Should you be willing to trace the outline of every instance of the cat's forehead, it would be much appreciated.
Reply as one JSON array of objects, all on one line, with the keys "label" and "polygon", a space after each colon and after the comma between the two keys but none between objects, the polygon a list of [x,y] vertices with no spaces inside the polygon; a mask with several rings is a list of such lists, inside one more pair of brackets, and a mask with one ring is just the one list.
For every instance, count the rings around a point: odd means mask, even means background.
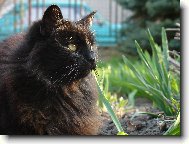
[{"label": "cat's forehead", "polygon": [[68,20],[60,20],[62,21],[58,21],[56,25],[56,30],[59,31],[65,31],[63,30],[69,31],[67,30],[73,31],[83,32],[87,32],[91,31],[82,25],[78,24],[74,22],[72,22]]},{"label": "cat's forehead", "polygon": [[93,44],[94,42],[94,38],[93,34],[90,30],[90,29],[85,28],[83,25],[77,24],[77,23],[66,20],[61,21],[59,24],[57,24],[56,30],[55,30],[57,34],[63,34],[65,37],[70,38],[74,38],[71,36],[73,35],[71,34],[76,35],[81,38],[84,39],[87,44]]}]

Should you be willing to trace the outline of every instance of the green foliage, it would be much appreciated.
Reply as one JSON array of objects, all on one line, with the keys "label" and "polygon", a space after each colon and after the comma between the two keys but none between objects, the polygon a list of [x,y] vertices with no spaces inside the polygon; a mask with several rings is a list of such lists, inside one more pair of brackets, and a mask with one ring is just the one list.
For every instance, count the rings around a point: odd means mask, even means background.
[{"label": "green foliage", "polygon": [[[165,112],[165,114],[170,115],[174,115],[178,112],[179,108],[180,107],[176,107],[180,104],[175,99],[175,94],[176,94],[177,99],[180,99],[180,96],[179,91],[175,93],[174,93],[173,92],[171,85],[171,80],[169,68],[169,64],[168,57],[169,57],[168,52],[168,44],[167,37],[165,31],[165,29],[162,29],[162,51],[161,49],[155,42],[149,30],[148,31],[148,37],[152,50],[152,58],[149,59],[149,57],[145,56],[139,44],[136,42],[137,51],[141,59],[144,64],[144,69],[149,73],[147,77],[143,75],[138,71],[137,67],[134,67],[130,61],[125,57],[123,57],[125,64],[131,69],[138,79],[139,79],[140,83],[141,84],[137,85],[134,83],[130,83],[133,85],[137,88],[145,91],[150,94],[151,94],[151,98],[157,106],[159,108]],[[149,62],[152,61],[152,63]]]},{"label": "green foliage", "polygon": [[99,101],[103,104],[104,104],[113,121],[116,126],[116,127],[118,130],[118,135],[129,135],[125,133],[119,121],[112,108],[109,102],[106,98],[102,90],[101,89],[97,79],[96,79],[99,95]]},{"label": "green foliage", "polygon": [[[150,29],[157,43],[160,44],[161,42],[161,35],[159,32],[161,29],[161,27],[170,28],[174,28],[176,23],[180,21],[180,1],[178,0],[139,0],[141,1],[135,0],[116,0],[117,2],[121,4],[122,7],[130,10],[134,13],[133,14],[130,18],[125,21],[125,25],[121,31],[121,35],[125,37],[126,35],[126,40],[124,37],[124,39],[120,41],[120,49],[121,51],[133,54],[137,54],[134,43],[134,40],[141,41],[141,44],[142,48],[151,52],[151,49],[149,43],[148,45],[148,40],[145,35],[145,31],[147,27],[148,28]],[[175,34],[174,32],[169,32],[168,35],[168,39],[170,40],[172,39],[170,47],[170,50],[175,50],[180,51],[180,43],[179,41],[173,40],[173,38]]]},{"label": "green foliage", "polygon": [[124,132],[118,132],[117,136],[118,135],[129,135]]},{"label": "green foliage", "polygon": [[[170,65],[168,59],[169,59],[168,46],[167,35],[166,37],[165,29],[162,29],[162,49],[155,43],[153,38],[148,30],[148,36],[152,50],[152,57],[147,51],[143,52],[141,47],[137,42],[135,43],[137,48],[138,53],[140,58],[140,62],[136,59],[129,60],[125,57],[123,57],[124,63],[119,62],[118,64],[114,64],[105,66],[103,70],[99,68],[99,75],[104,75],[108,78],[104,81],[105,96],[110,97],[116,97],[110,93],[117,93],[117,95],[122,96],[126,99],[128,96],[128,105],[134,105],[134,100],[136,96],[143,96],[153,101],[154,105],[158,107],[160,110],[164,111],[166,115],[175,115],[180,109],[180,102],[179,104],[180,96],[180,75],[170,70]],[[107,98],[110,99],[112,98]]]},{"label": "green foliage", "polygon": [[180,1],[178,0],[157,0],[159,1],[155,0],[150,0],[146,2],[145,5],[147,11],[147,15],[148,14],[150,18],[163,17],[167,17],[171,18],[173,17],[174,19],[175,15],[178,16],[180,11]]},{"label": "green foliage", "polygon": [[[98,77],[99,85],[100,87],[103,91],[103,93],[106,99],[110,102],[113,109],[117,112],[119,112],[124,111],[124,107],[128,104],[128,100],[123,98],[122,96],[118,96],[116,92],[111,92],[110,87],[111,89],[109,81],[109,75],[107,75],[107,71],[103,69],[102,70],[101,72],[103,73],[100,73],[101,77]],[[105,109],[102,101],[99,101],[99,105],[104,112],[105,110]]]},{"label": "green foliage", "polygon": [[[149,43],[152,50],[152,56],[147,51],[143,51],[140,45],[135,40],[136,50],[138,53],[140,60],[136,58],[129,57],[123,56],[123,61],[119,59],[114,59],[107,63],[101,64],[98,69],[99,77],[97,77],[100,82],[100,86],[103,91],[103,98],[99,99],[99,103],[102,103],[101,107],[103,108],[103,104],[107,103],[108,100],[114,109],[119,108],[125,109],[130,107],[128,106],[134,106],[135,98],[139,96],[145,97],[152,101],[154,105],[164,112],[167,116],[176,116],[179,112],[177,119],[164,135],[180,135],[180,76],[180,72],[176,71],[175,70],[170,60],[171,59],[168,44],[167,36],[164,28],[162,28],[161,37],[161,41],[162,45],[160,46],[155,42],[153,37],[149,30],[147,32]],[[147,114],[154,117],[159,117],[159,115],[152,113],[147,112],[143,112],[139,114]],[[180,57],[177,53],[177,58],[173,60],[179,65],[180,61]],[[119,130],[118,135],[122,135],[122,129],[118,128]],[[105,104],[106,108],[111,107],[106,105]],[[119,128],[119,124],[116,124]],[[107,111],[112,111],[111,109]]]}]

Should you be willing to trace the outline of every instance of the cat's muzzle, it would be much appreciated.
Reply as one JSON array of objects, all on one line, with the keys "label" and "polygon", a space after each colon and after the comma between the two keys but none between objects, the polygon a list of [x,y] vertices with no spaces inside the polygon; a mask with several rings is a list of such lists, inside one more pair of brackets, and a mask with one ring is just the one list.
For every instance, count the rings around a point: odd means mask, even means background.
[{"label": "cat's muzzle", "polygon": [[88,57],[88,60],[91,66],[91,70],[94,70],[96,67],[96,56],[94,52],[92,51],[90,51],[90,53]]}]

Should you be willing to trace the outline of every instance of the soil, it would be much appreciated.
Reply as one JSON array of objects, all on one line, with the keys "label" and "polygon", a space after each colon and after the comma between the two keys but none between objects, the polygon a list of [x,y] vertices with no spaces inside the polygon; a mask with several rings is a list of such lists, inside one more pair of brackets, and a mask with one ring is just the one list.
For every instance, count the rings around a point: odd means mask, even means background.
[{"label": "soil", "polygon": [[[135,107],[131,109],[128,109],[119,119],[122,126],[125,132],[130,135],[163,135],[168,128],[170,127],[173,122],[173,118],[169,117],[166,117],[161,111],[156,108],[153,107],[151,102],[149,100],[142,98],[137,98],[136,101]],[[115,125],[108,114],[108,113],[103,112],[105,113],[102,113],[103,123],[102,130],[101,128],[100,135],[115,135],[118,133],[117,129]],[[148,112],[153,113],[157,116],[153,116],[148,114],[139,114],[139,112]]]}]

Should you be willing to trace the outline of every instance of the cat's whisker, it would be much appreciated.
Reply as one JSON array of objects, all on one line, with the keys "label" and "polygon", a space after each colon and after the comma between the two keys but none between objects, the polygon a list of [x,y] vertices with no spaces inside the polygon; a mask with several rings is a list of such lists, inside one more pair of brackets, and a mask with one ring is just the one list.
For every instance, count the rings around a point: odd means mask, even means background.
[{"label": "cat's whisker", "polygon": [[[58,79],[52,84],[54,84],[61,81],[65,76],[68,76],[77,68],[79,67],[74,67],[76,68],[72,68],[68,74],[63,74],[60,79]],[[77,69],[76,71],[78,71]]]},{"label": "cat's whisker", "polygon": [[[58,78],[53,82],[52,86],[53,85],[59,81],[59,78]],[[65,76],[65,74],[63,74],[62,73],[61,78]]]},{"label": "cat's whisker", "polygon": [[[58,77],[53,83],[53,86],[59,79]],[[72,65],[68,66],[65,67],[66,69],[72,67]],[[66,74],[62,74],[61,77],[61,78],[66,76]],[[57,73],[57,72],[56,71],[56,73]]]}]

